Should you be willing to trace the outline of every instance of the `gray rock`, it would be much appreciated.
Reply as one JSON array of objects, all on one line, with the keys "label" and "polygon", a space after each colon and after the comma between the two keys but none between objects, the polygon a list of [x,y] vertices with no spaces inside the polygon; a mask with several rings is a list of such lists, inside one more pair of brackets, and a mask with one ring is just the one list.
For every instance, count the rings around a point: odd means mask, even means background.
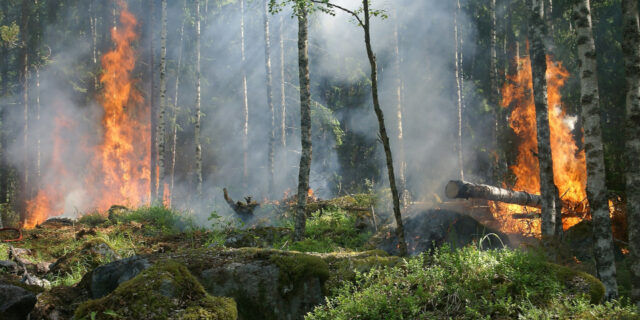
[{"label": "gray rock", "polygon": [[9,271],[7,272],[13,273],[17,273],[19,269],[18,270],[18,266],[14,261],[8,260],[0,260],[0,270]]},{"label": "gray rock", "polygon": [[144,270],[150,267],[151,265],[147,259],[139,256],[134,256],[128,258],[112,262],[108,264],[98,267],[86,276],[90,277],[89,286],[89,290],[92,298],[96,299],[105,296],[117,288],[119,284],[131,279]]},{"label": "gray rock", "polygon": [[22,282],[28,285],[32,285],[37,286],[44,288],[48,288],[51,287],[51,283],[47,280],[45,279],[41,279],[33,275],[26,273],[25,273],[22,278]]},{"label": "gray rock", "polygon": [[12,285],[0,284],[0,319],[11,320],[18,320],[27,319],[27,317],[35,305],[37,300],[34,294],[22,288]]}]

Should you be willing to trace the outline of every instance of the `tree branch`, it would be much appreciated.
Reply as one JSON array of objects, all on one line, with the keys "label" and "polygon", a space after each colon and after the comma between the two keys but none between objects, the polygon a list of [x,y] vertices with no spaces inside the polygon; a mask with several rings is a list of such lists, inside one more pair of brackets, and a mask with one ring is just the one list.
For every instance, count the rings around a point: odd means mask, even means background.
[{"label": "tree branch", "polygon": [[311,0],[309,1],[313,3],[326,5],[329,8],[333,8],[338,9],[353,16],[357,21],[361,27],[364,27],[364,23],[361,19],[356,12],[343,7],[329,2],[325,0]]}]

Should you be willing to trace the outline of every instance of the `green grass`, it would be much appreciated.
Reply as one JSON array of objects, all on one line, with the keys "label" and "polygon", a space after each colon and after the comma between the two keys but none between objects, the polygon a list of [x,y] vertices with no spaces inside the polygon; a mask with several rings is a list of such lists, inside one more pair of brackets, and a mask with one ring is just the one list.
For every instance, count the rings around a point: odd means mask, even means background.
[{"label": "green grass", "polygon": [[117,222],[124,222],[126,223],[134,221],[143,224],[147,232],[151,234],[155,233],[165,235],[178,233],[187,230],[193,223],[190,217],[180,212],[172,210],[163,206],[153,206],[149,207],[145,206],[136,209],[128,213],[117,216]]},{"label": "green grass", "polygon": [[86,225],[90,227],[95,227],[101,225],[106,222],[108,221],[107,217],[104,215],[98,212],[94,212],[92,213],[86,214],[81,217],[78,219],[78,223]]},{"label": "green grass", "polygon": [[348,213],[340,209],[326,210],[322,213],[319,211],[313,213],[306,223],[305,240],[297,242],[292,242],[290,236],[283,237],[277,242],[273,246],[278,249],[283,248],[290,250],[305,252],[318,252],[323,253],[346,250],[363,250],[363,246],[371,236],[371,232],[362,232],[355,227],[356,223],[356,215]]},{"label": "green grass", "polygon": [[543,256],[516,250],[481,251],[472,246],[453,251],[445,247],[435,251],[432,255],[424,254],[396,267],[372,271],[364,274],[357,274],[355,283],[346,282],[325,305],[317,308],[305,318],[311,320],[330,319],[525,319],[640,319],[638,311],[615,302],[601,305],[592,305],[591,301],[600,299],[599,293],[603,290],[602,284],[587,274],[575,272],[567,268],[548,263]]}]

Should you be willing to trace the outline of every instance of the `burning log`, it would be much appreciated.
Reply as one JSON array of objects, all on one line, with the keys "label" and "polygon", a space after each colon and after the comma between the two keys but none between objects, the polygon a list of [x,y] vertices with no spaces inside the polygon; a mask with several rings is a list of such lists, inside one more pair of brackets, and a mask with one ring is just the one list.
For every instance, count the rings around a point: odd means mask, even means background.
[{"label": "burning log", "polygon": [[541,204],[541,200],[540,196],[521,191],[515,191],[488,185],[478,184],[457,180],[450,180],[445,189],[446,196],[452,199],[457,198],[478,198],[488,200],[497,201],[525,206],[537,207],[539,208]]},{"label": "burning log", "polygon": [[223,191],[225,200],[228,204],[234,211],[234,212],[240,216],[243,221],[252,217],[253,217],[253,212],[256,208],[260,206],[260,204],[253,200],[251,196],[244,197],[246,202],[239,201],[235,202],[230,197],[226,188],[224,188]]}]

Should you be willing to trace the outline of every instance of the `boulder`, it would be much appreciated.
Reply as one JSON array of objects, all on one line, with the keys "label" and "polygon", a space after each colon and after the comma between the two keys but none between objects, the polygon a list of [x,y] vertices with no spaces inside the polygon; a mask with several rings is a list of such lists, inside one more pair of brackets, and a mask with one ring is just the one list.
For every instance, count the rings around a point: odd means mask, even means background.
[{"label": "boulder", "polygon": [[0,270],[3,271],[11,273],[17,273],[19,270],[18,266],[14,261],[8,260],[0,260]]},{"label": "boulder", "polygon": [[[485,226],[470,216],[447,210],[437,209],[431,209],[415,213],[403,221],[405,229],[405,237],[410,254],[415,255],[431,250],[446,243],[453,248],[459,248],[474,243],[478,243],[482,249],[497,249],[509,244],[507,235]],[[387,229],[380,232],[373,237],[373,245],[391,254],[398,254],[397,241],[394,229]]]},{"label": "boulder", "polygon": [[[124,259],[101,266],[85,276],[80,284],[87,283],[92,298],[103,297],[115,290],[119,290],[118,284],[133,278],[151,266],[160,266],[167,263],[175,262],[186,267],[208,293],[214,296],[224,296],[233,298],[237,304],[239,319],[302,319],[306,313],[323,302],[328,291],[338,286],[344,281],[354,281],[356,272],[365,272],[375,267],[391,266],[402,260],[397,257],[389,256],[382,251],[329,253],[330,254],[310,254],[258,248],[220,249],[209,248],[178,251],[161,254],[157,253]],[[158,291],[170,290],[166,286]]]},{"label": "boulder", "polygon": [[118,285],[133,278],[142,271],[150,267],[151,265],[147,259],[140,256],[134,256],[128,258],[112,262],[108,264],[98,267],[83,277],[82,283],[87,283],[90,294],[92,298],[99,298],[104,296],[116,289]]},{"label": "boulder", "polygon": [[123,283],[114,291],[99,299],[87,301],[79,306],[74,314],[76,319],[92,318],[97,320],[104,319],[206,319],[233,320],[237,319],[236,305],[233,299],[224,297],[214,297],[208,294],[186,267],[175,261],[165,260],[143,271],[133,278]]},{"label": "boulder", "polygon": [[11,320],[18,320],[27,319],[28,314],[30,313],[36,303],[36,295],[20,287],[12,285],[0,283],[0,319]]},{"label": "boulder", "polygon": [[100,239],[93,239],[88,241],[79,249],[68,253],[57,260],[56,262],[49,266],[50,272],[58,274],[72,273],[71,268],[81,263],[91,269],[103,264],[120,259],[122,258],[106,243]]}]

